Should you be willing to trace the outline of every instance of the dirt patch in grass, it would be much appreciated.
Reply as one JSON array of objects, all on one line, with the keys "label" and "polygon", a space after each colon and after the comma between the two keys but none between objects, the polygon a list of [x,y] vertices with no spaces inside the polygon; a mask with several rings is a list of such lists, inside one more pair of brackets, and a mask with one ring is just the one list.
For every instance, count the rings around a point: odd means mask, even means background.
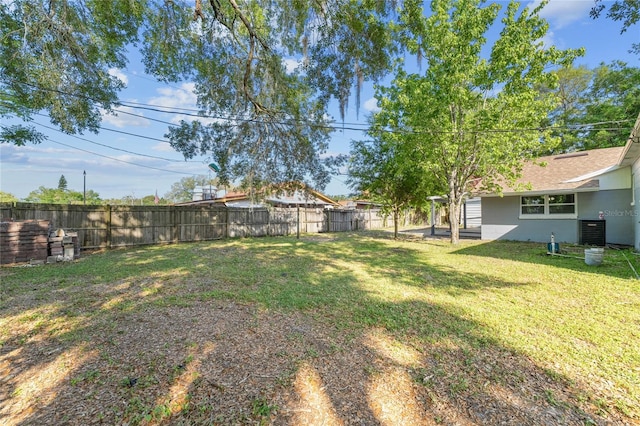
[{"label": "dirt patch in grass", "polygon": [[572,424],[625,422],[604,413],[579,409],[571,385],[557,381],[518,356],[487,347],[469,351],[450,345],[408,345],[382,329],[343,330],[303,314],[261,310],[254,305],[218,300],[190,302],[187,306],[137,306],[106,317],[95,316],[87,323],[77,323],[73,330],[56,330],[47,325],[29,330],[20,329],[20,321],[0,350],[0,423],[7,425],[42,424],[459,424]]},{"label": "dirt patch in grass", "polygon": [[[530,315],[567,291],[539,282],[541,268],[554,276],[564,270],[537,267],[532,279],[522,272],[532,259],[525,257],[523,262],[491,260],[492,269],[509,276],[486,274],[486,247],[469,245],[465,254],[442,254],[446,249],[432,241],[409,244],[388,239],[316,237],[304,239],[267,239],[196,244],[107,252],[69,264],[25,269],[2,268],[0,282],[0,425],[200,425],[272,424],[277,425],[339,424],[430,425],[637,425],[633,403],[616,404],[621,387],[605,374],[592,377],[580,366],[554,348],[550,362],[536,350],[551,342],[543,336],[557,337],[551,328],[562,317],[555,314],[551,320]],[[589,334],[562,330],[561,336],[576,336],[578,348],[596,346]],[[569,309],[594,311],[597,300],[577,295],[562,303],[592,303]],[[586,276],[567,262],[563,282]],[[625,383],[632,398],[635,394],[633,370]],[[496,254],[512,253],[520,246],[497,247]],[[616,298],[607,290],[605,307]],[[568,287],[578,293],[585,284]],[[516,333],[515,345],[506,343]],[[608,309],[601,319],[613,317]],[[464,310],[467,305],[483,309]]]}]

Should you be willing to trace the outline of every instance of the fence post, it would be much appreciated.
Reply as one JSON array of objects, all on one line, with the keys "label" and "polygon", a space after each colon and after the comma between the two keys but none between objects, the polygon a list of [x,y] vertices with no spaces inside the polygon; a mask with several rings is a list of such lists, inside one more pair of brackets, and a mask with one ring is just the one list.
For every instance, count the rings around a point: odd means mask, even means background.
[{"label": "fence post", "polygon": [[112,205],[108,204],[106,205],[105,214],[106,238],[106,246],[109,250],[111,248],[112,216],[111,210],[111,206]]},{"label": "fence post", "polygon": [[326,230],[327,232],[331,232],[331,210],[328,209],[324,209],[323,211],[326,216],[327,220],[326,219],[327,224],[327,228]]},{"label": "fence post", "polygon": [[177,213],[175,206],[169,206],[170,216],[172,227],[172,236],[171,236],[173,243],[178,243],[179,241],[179,218],[178,220],[179,215]]},{"label": "fence post", "polygon": [[225,206],[225,239],[228,239],[229,237],[229,207],[227,206]]},{"label": "fence post", "polygon": [[271,213],[272,213],[271,209],[267,209],[267,213],[266,236],[270,236],[272,235],[271,226]]},{"label": "fence post", "polygon": [[296,238],[299,239],[300,237],[300,208],[301,207],[297,206],[297,227]]}]

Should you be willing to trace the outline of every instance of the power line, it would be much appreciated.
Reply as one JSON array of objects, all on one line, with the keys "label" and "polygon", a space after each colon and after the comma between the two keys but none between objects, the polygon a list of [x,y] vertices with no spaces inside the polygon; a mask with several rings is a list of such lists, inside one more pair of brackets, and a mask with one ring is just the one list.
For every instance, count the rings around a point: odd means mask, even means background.
[{"label": "power line", "polygon": [[[120,113],[136,117],[143,118],[147,120],[152,121],[171,126],[176,126],[176,124],[171,122],[166,121],[150,117],[145,116],[140,114],[137,114],[130,112],[118,109],[119,108],[115,108],[113,109],[117,111]],[[135,110],[134,106],[129,108],[134,108]],[[186,115],[188,114],[185,114],[181,113],[181,114]],[[202,118],[207,118],[205,117],[199,117]]]},{"label": "power line", "polygon": [[110,160],[136,166],[160,171],[170,173],[186,175],[191,176],[195,174],[193,173],[181,172],[163,169],[151,166],[144,165],[119,159],[101,154],[90,151],[57,141],[48,138],[49,141],[69,148],[78,150],[87,153],[101,157],[106,158]]},{"label": "power line", "polygon": [[[575,125],[568,127],[557,127],[553,126],[545,127],[528,128],[496,129],[477,130],[467,131],[466,133],[478,134],[489,133],[508,133],[539,132],[551,130],[558,131],[572,132],[589,131],[588,127],[593,126],[607,124],[619,124],[625,122],[635,121],[635,119],[623,119],[594,123],[590,123]],[[199,118],[206,118],[227,121],[236,121],[261,123],[263,120],[237,118],[239,117],[209,116],[198,113],[192,113],[186,111],[197,111],[192,109],[169,109],[165,107],[134,102],[118,101],[117,105],[167,114],[179,114]],[[368,126],[363,128],[316,124],[303,120],[289,120],[288,122],[282,121],[274,121],[273,124],[289,125],[293,122],[301,123],[305,123],[312,127],[337,131],[342,130],[349,130],[361,132],[365,132],[370,130],[370,126],[363,124],[355,124],[359,126]],[[95,102],[101,101],[85,95],[67,92],[57,89],[43,88],[37,85],[9,78],[11,81],[41,90],[49,91],[65,95],[78,97],[91,100]],[[422,130],[418,131],[406,130],[382,129],[383,132],[399,134],[450,134],[459,132],[451,130]],[[143,118],[172,126],[176,124],[162,120],[155,119],[125,111],[119,110],[116,106],[115,110],[121,113]],[[598,128],[598,130],[614,131],[627,130],[626,128],[615,127],[613,128]]]},{"label": "power line", "polygon": [[[155,112],[173,114],[178,114],[200,118],[207,118],[228,121],[255,122],[262,122],[259,120],[244,118],[215,115],[203,115],[201,111],[196,109],[189,108],[171,107],[174,109],[160,105],[151,104],[129,101],[120,101],[119,104],[130,108],[137,109],[147,110]],[[292,119],[287,122],[286,121],[276,122],[276,124],[291,124],[291,122],[297,122],[306,123],[314,127],[327,128],[335,130],[340,130],[344,129],[351,130],[366,130],[366,128],[354,128],[344,127],[344,125],[357,126],[368,126],[368,124],[362,123],[355,123],[343,122],[339,125],[321,125],[304,120]],[[177,89],[190,93],[185,90],[176,88]],[[175,125],[174,123],[170,123],[171,125]]]},{"label": "power line", "polygon": [[[119,105],[130,108],[150,111],[167,114],[178,114],[190,117],[209,119],[231,122],[256,123],[265,123],[265,121],[257,119],[247,118],[218,116],[214,115],[203,115],[199,113],[190,113],[183,110],[163,110],[155,107],[137,106],[124,101]],[[332,130],[336,131],[343,130],[366,131],[367,128],[338,127],[338,126],[318,124],[303,120],[292,119],[288,121],[269,121],[269,123],[281,125],[291,125],[295,123],[304,123],[314,128]],[[142,117],[154,121],[174,126],[177,124],[157,119],[154,119],[122,110],[117,107],[113,110],[126,114],[138,117]]]},{"label": "power line", "polygon": [[[119,148],[114,147],[109,145],[97,142],[75,135],[66,135],[74,138],[96,145],[104,147],[117,151],[123,152],[134,155],[139,156],[156,159],[172,162],[177,162],[179,163],[186,162],[201,163],[198,161],[192,161],[194,160],[186,161],[172,159],[146,154],[139,153]],[[32,122],[37,125],[60,133],[65,133],[58,129],[36,122]],[[159,139],[145,137],[140,135],[130,134],[131,135],[153,140],[158,140],[162,142],[167,142]],[[101,128],[104,130],[115,131],[115,132],[128,134],[130,133],[125,132],[121,132],[114,130]],[[42,116],[47,117],[46,115],[40,114],[36,114]]]},{"label": "power line", "polygon": [[[588,128],[606,124],[617,124],[635,121],[635,119],[623,119],[621,120],[614,120],[592,123],[574,125],[570,127],[554,126],[525,128],[503,129],[492,129],[464,131],[464,133],[478,134],[489,133],[519,133],[532,132],[555,131],[576,132],[594,130]],[[381,131],[385,133],[402,134],[456,134],[460,132],[453,130],[402,130],[382,129]],[[232,121],[254,122],[258,123],[263,122],[260,120],[210,116],[203,116],[199,114],[194,114],[179,112],[180,114],[200,118],[207,118]],[[370,131],[370,127],[364,128],[341,127],[325,125],[310,124],[312,127],[330,129],[335,131],[344,130],[350,130],[362,132]],[[113,108],[119,112],[133,116],[143,118],[174,126],[177,124],[157,119],[153,119],[145,116]],[[148,107],[140,107],[124,104],[123,105],[130,108],[148,110],[163,113],[179,113],[177,112],[165,111]],[[614,131],[627,130],[626,128],[616,127],[602,128],[598,126],[597,130]],[[273,122],[276,124],[288,125],[292,123],[282,122]]]},{"label": "power line", "polygon": [[[146,107],[139,103],[123,101],[118,100],[114,105],[126,106],[130,108],[147,110],[160,113],[179,114],[201,118],[206,118],[227,121],[233,121],[261,123],[264,121],[254,119],[246,118],[205,115],[187,112],[188,111],[197,111],[190,109],[174,110],[158,108],[167,108],[162,106],[154,107],[150,106]],[[72,93],[57,89],[45,88],[34,84],[21,81],[11,78],[7,78],[16,83],[20,84],[40,90],[53,92],[58,94],[77,97],[99,103],[103,101],[82,94]],[[322,125],[310,122],[306,120],[297,120],[281,121],[271,121],[275,124],[286,125],[290,125],[292,121],[299,123],[304,123],[312,127],[319,128],[323,128],[333,130],[348,130],[363,131],[367,129],[355,128],[349,128],[326,125]],[[123,113],[135,116],[142,117],[142,116],[120,110],[113,108],[113,109]],[[147,117],[143,117],[145,118],[174,126],[176,124],[158,120],[154,120]]]}]

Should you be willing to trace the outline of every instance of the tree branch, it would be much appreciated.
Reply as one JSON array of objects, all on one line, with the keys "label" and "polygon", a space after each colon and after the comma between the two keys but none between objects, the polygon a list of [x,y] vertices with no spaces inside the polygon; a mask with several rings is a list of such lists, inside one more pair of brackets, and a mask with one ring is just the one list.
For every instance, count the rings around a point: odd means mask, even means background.
[{"label": "tree branch", "polygon": [[[243,91],[245,95],[254,108],[255,114],[263,113],[268,111],[255,97],[251,92],[250,87],[250,78],[253,71],[252,63],[255,57],[256,45],[256,41],[260,44],[265,51],[270,51],[269,45],[258,35],[250,21],[241,10],[235,0],[227,0],[235,12],[232,22],[229,22],[222,10],[221,4],[219,0],[210,0],[209,2],[214,12],[214,19],[229,30],[231,34],[235,36],[234,25],[236,16],[238,17],[249,34],[249,45],[243,78]],[[196,0],[196,10],[194,20],[199,16],[202,17],[202,10],[198,11],[198,5],[201,9],[201,0]]]}]

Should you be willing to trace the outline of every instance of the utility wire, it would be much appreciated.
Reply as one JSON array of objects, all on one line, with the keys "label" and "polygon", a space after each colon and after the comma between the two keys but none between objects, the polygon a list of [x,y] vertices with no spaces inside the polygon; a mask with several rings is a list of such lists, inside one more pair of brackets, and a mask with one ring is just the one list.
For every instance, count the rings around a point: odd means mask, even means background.
[{"label": "utility wire", "polygon": [[[185,115],[190,115],[198,117],[203,117],[201,109],[177,107],[172,107],[172,109],[163,105],[144,103],[132,101],[120,101],[119,104],[133,108],[147,109],[152,111],[164,113],[179,113]],[[210,116],[209,118],[231,121],[236,120],[248,120],[253,121],[250,119],[242,119],[225,116]],[[162,83],[169,87],[187,94],[192,95],[194,93],[183,88],[166,83]],[[144,79],[155,83],[159,83],[157,80],[136,74],[132,74],[133,77]],[[366,124],[360,123],[341,122],[341,125],[366,126]],[[195,114],[186,114],[186,112],[190,112]],[[307,122],[302,120],[296,120],[300,121]],[[159,110],[155,108],[161,108]]]},{"label": "utility wire", "polygon": [[47,139],[51,142],[70,148],[101,157],[111,160],[131,165],[160,171],[170,173],[186,175],[191,176],[195,173],[189,173],[169,170],[151,166],[144,165],[119,159],[101,154],[90,151],[57,141],[51,139]]},{"label": "utility wire", "polygon": [[[201,118],[218,119],[218,120],[262,123],[262,120],[246,119],[235,117],[231,117],[207,115],[185,112],[190,109],[183,109],[182,111],[170,110],[164,110],[154,107],[134,106],[138,103],[117,100],[113,105],[119,105],[137,109],[144,109],[160,113],[179,114]],[[16,83],[20,84],[40,90],[47,91],[63,95],[77,97],[99,103],[104,101],[81,94],[67,92],[59,89],[52,89],[43,87],[11,78],[7,78]],[[325,128],[335,130],[340,130],[337,126],[320,125],[315,123],[304,120],[291,120],[288,122],[271,122],[275,124],[290,125],[292,121],[299,123],[305,123],[311,127],[320,128]],[[114,110],[125,113],[127,113],[116,108]],[[163,122],[174,126],[174,123]],[[363,129],[350,129],[360,131]],[[136,116],[135,114],[129,113],[128,114]],[[161,122],[163,121],[153,120]]]},{"label": "utility wire", "polygon": [[[588,127],[606,124],[619,124],[625,122],[636,121],[631,119],[625,119],[621,120],[614,120],[595,123],[589,123],[576,125],[569,127],[558,127],[552,126],[546,127],[503,129],[493,129],[470,131],[466,133],[476,134],[489,133],[508,133],[539,132],[551,130],[568,132],[573,131],[577,132],[589,130]],[[139,109],[168,114],[179,114],[199,118],[206,118],[226,121],[255,122],[260,124],[263,120],[247,119],[235,117],[214,116],[204,115],[197,113],[188,113],[189,109],[170,109],[160,106],[145,106],[145,104],[135,102],[119,101],[114,105],[120,105],[135,109]],[[321,128],[337,131],[342,130],[350,130],[362,132],[371,130],[369,126],[364,124],[359,128],[330,125],[322,125],[309,122],[305,120],[291,120],[287,122],[273,122],[274,124],[289,125],[293,122],[300,123],[305,123],[312,127]],[[9,78],[11,81],[41,90],[44,90],[65,95],[78,97],[97,102],[101,101],[85,95],[67,92],[57,89],[43,88],[33,84]],[[422,130],[418,131],[386,129],[380,129],[385,133],[408,134],[449,134],[458,133],[457,131],[439,130]],[[140,117],[165,124],[175,126],[175,124],[170,122],[151,118],[125,111],[119,110],[116,106],[115,111],[133,116]],[[626,128],[614,127],[616,128],[598,128],[598,130],[616,131],[617,130],[626,130]]]},{"label": "utility wire", "polygon": [[[607,124],[618,124],[635,120],[628,119],[592,123],[575,125],[570,127],[554,126],[525,128],[473,130],[463,132],[468,134],[507,133],[519,133],[551,131],[570,132],[577,132],[597,129],[588,129],[590,127]],[[401,134],[456,134],[460,131],[448,130],[404,130],[382,129],[380,131],[384,133]],[[262,120],[233,118],[226,118],[211,116],[203,116],[199,114],[192,114],[179,112],[179,114],[201,118],[211,118],[220,120],[250,122],[261,123]],[[371,131],[370,127],[365,128],[343,127],[314,124],[308,124],[313,127],[328,129],[336,131],[343,130],[349,130],[363,132]],[[117,112],[137,117],[144,118],[161,123],[175,126],[176,124],[162,120],[154,119],[138,114],[114,108]],[[178,112],[173,112],[158,110],[154,108],[141,107],[137,107],[129,105],[123,105],[131,108],[155,111],[156,112],[178,114]],[[615,127],[603,128],[598,126],[597,130],[612,131],[628,130],[627,128]],[[275,124],[287,125],[292,124],[285,122],[272,122]]]},{"label": "utility wire", "polygon": [[[96,145],[104,147],[117,151],[124,152],[129,154],[171,162],[184,163],[182,162],[200,163],[200,161],[192,161],[194,160],[187,161],[179,160],[139,153],[119,148],[114,147],[109,145],[97,142],[75,135],[66,135],[74,138]],[[37,125],[61,133],[65,134],[58,129],[36,122],[32,122]],[[125,132],[121,132],[114,130],[101,128],[104,130],[115,131],[115,132],[128,134],[130,133]],[[144,137],[145,138],[154,140],[158,140],[162,142],[167,142],[159,139]],[[143,136],[132,134],[130,134],[134,136],[143,137]],[[46,115],[40,114],[36,114],[42,116],[46,117]]]},{"label": "utility wire", "polygon": [[[588,131],[590,127],[608,124],[619,124],[625,122],[636,121],[631,119],[624,119],[622,120],[614,120],[568,126],[553,126],[529,128],[499,129],[491,129],[471,131],[466,133],[506,133],[529,132],[538,132],[550,130],[561,131]],[[255,122],[262,122],[261,120],[237,118],[218,116],[204,116],[199,113],[188,113],[183,111],[197,111],[188,109],[168,110],[159,109],[165,107],[126,101],[119,104],[135,109],[139,109],[162,113],[179,114],[199,118],[207,118],[228,121]],[[352,125],[361,126],[367,126],[357,128],[351,127],[328,125],[321,125],[313,123],[308,124],[313,127],[328,129],[337,131],[342,130],[365,131],[371,130],[369,124],[351,123]],[[385,133],[428,134],[453,134],[459,132],[454,130],[446,131],[424,130],[417,131],[401,130],[382,129]],[[138,117],[149,118],[145,116],[121,110],[116,107],[115,110],[122,113]],[[624,130],[627,128],[613,127],[611,128],[599,128],[596,130],[605,130],[609,131]],[[176,124],[160,120],[153,120],[174,126]],[[287,125],[292,122],[275,122],[275,124],[280,124]],[[290,120],[293,121],[309,123],[307,121],[295,120]]]}]

